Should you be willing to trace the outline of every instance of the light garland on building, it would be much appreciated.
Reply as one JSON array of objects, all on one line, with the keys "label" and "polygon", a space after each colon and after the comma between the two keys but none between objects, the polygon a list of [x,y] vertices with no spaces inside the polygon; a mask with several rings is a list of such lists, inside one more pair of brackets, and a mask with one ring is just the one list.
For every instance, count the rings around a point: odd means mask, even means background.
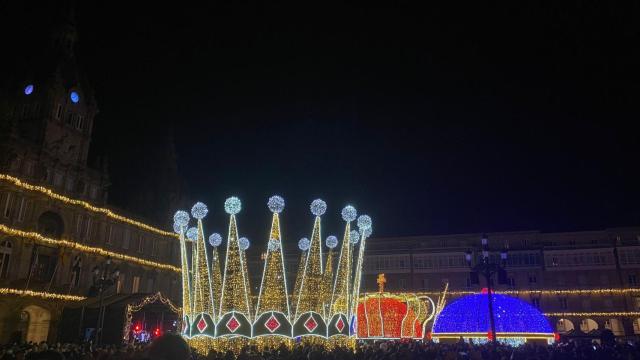
[{"label": "light garland on building", "polygon": [[17,178],[4,174],[0,174],[0,180],[6,181],[25,190],[37,192],[56,200],[60,201],[66,204],[80,206],[90,211],[103,214],[112,219],[132,225],[150,232],[169,237],[177,238],[176,234],[158,229],[138,221],[117,214],[106,208],[102,208],[94,206],[87,202],[70,198],[56,193],[49,189],[42,186],[37,186],[26,183]]},{"label": "light garland on building", "polygon": [[13,295],[24,297],[33,297],[48,300],[73,301],[82,301],[88,298],[83,296],[68,295],[48,292],[27,290],[23,290],[11,288],[0,288],[0,296]]},{"label": "light garland on building", "polygon": [[10,236],[26,238],[39,243],[56,247],[62,247],[86,253],[112,258],[112,259],[125,261],[149,267],[177,272],[182,271],[178,267],[168,264],[164,264],[124,254],[112,252],[101,248],[88,246],[67,240],[57,240],[46,237],[34,232],[28,232],[16,229],[10,228],[5,225],[0,224],[0,232]]},{"label": "light garland on building", "polygon": [[[598,289],[584,289],[558,290],[554,289],[536,290],[508,290],[502,291],[496,290],[495,293],[501,294],[518,296],[519,295],[620,295],[636,293],[640,293],[640,288],[602,288]],[[474,291],[449,291],[448,294],[453,296],[468,295],[478,293]],[[440,295],[442,292],[433,291],[428,292],[418,292],[419,295]]]},{"label": "light garland on building", "polygon": [[619,316],[624,317],[640,317],[640,312],[551,312],[549,313],[544,313],[545,316],[552,317],[592,317],[590,316],[599,317],[604,317],[611,316],[615,317]]}]

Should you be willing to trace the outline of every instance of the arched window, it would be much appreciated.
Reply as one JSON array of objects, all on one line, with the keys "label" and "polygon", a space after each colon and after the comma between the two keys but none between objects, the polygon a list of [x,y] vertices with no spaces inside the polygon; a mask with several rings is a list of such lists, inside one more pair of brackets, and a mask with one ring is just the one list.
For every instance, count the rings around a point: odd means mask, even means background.
[{"label": "arched window", "polygon": [[64,223],[60,215],[50,211],[48,211],[39,216],[38,223],[38,231],[44,236],[56,239],[60,239],[64,231]]},{"label": "arched window", "polygon": [[9,270],[12,251],[12,244],[9,240],[4,240],[0,245],[0,278],[7,278]]}]

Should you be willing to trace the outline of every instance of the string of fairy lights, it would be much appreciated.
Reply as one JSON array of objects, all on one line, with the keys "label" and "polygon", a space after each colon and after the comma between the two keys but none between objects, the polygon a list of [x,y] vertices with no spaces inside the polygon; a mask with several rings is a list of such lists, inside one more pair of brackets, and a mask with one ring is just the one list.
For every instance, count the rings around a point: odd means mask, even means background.
[{"label": "string of fairy lights", "polygon": [[79,206],[89,211],[102,214],[114,220],[120,221],[147,231],[155,233],[164,236],[176,238],[178,236],[174,233],[161,230],[146,224],[124,216],[117,214],[106,208],[97,207],[85,201],[70,198],[55,192],[45,187],[30,184],[10,175],[0,174],[0,181],[4,181],[22,189],[30,191],[37,192],[55,200],[60,201],[66,204]]},{"label": "string of fairy lights", "polygon": [[[636,293],[640,293],[640,288],[597,288],[593,289],[551,289],[529,290],[505,290],[503,291],[497,290],[493,292],[500,294],[519,296],[520,295],[555,295],[559,296],[566,295],[623,295]],[[456,296],[476,294],[476,291],[448,291],[446,295]],[[437,296],[442,294],[442,292],[432,291],[427,292],[417,292],[417,295],[421,296]]]},{"label": "string of fairy lights", "polygon": [[167,270],[177,272],[181,272],[180,268],[169,264],[161,263],[103,249],[103,248],[89,246],[81,244],[68,240],[58,240],[46,237],[36,232],[29,232],[16,229],[0,224],[0,233],[11,236],[25,238],[41,244],[57,247],[61,247],[82,252],[84,253],[108,257],[117,260],[125,261],[137,264],[162,270]]},{"label": "string of fairy lights", "polygon": [[71,295],[54,293],[42,291],[37,291],[20,289],[8,288],[0,288],[0,296],[14,295],[24,297],[31,297],[43,299],[48,300],[55,300],[75,302],[80,301],[87,299],[86,297],[82,296]]}]

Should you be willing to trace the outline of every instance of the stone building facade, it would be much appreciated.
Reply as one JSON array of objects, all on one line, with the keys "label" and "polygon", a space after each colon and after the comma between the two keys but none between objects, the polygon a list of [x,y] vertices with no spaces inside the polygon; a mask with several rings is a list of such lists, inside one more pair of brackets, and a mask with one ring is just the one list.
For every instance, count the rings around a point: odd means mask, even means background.
[{"label": "stone building facade", "polygon": [[[114,217],[92,206],[105,208],[108,198],[109,180],[106,163],[102,160],[89,165],[89,151],[98,107],[91,87],[79,65],[75,53],[77,36],[73,13],[71,7],[60,7],[51,15],[53,28],[42,36],[51,35],[43,47],[31,49],[0,84],[0,212],[0,225],[5,226],[0,233],[0,288],[19,291],[30,290],[47,293],[93,296],[94,267],[104,267],[107,257],[92,252],[58,246],[16,235],[15,230],[32,232],[49,239],[70,241],[93,249],[97,248],[163,264],[178,265],[179,249],[175,235],[135,221],[122,221],[135,217],[113,208]],[[0,296],[0,343],[20,339],[32,341],[54,340],[64,303],[35,296],[5,295]],[[120,277],[105,295],[160,292],[175,301],[180,298],[179,276],[177,272],[114,258],[110,270],[119,269]],[[89,203],[89,207],[77,204],[77,200]]]},{"label": "stone building facade", "polygon": [[[489,233],[490,258],[499,262],[501,249],[507,250],[507,284],[501,285],[494,280],[496,291],[506,291],[527,301],[549,316],[560,334],[587,335],[608,328],[618,336],[636,337],[640,332],[640,227],[577,232],[545,233],[534,231]],[[478,284],[474,284],[465,255],[467,251],[472,251],[472,266],[481,258],[480,243],[482,234],[458,234],[454,235],[389,238],[374,238],[367,241],[367,253],[364,265],[363,286],[366,291],[377,291],[377,274],[384,273],[387,280],[386,287],[387,291],[409,291],[427,294],[435,299],[440,295],[446,282],[449,292],[448,301],[471,291],[476,292],[487,286],[482,276]]]}]

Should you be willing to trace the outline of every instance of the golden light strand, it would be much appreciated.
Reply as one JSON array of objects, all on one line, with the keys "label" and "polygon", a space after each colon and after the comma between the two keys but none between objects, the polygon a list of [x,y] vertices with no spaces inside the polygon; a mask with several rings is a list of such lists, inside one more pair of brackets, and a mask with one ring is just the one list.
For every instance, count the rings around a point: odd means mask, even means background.
[{"label": "golden light strand", "polygon": [[0,224],[0,232],[10,236],[14,236],[18,237],[27,238],[39,243],[52,246],[68,248],[86,253],[98,255],[115,259],[134,263],[145,266],[177,272],[181,272],[180,268],[169,264],[160,263],[120,253],[117,253],[96,247],[91,247],[67,240],[57,240],[45,237],[35,232],[28,232],[7,227],[7,226]]},{"label": "golden light strand", "polygon": [[621,316],[636,317],[640,316],[640,312],[552,312],[550,313],[544,313],[545,316],[563,317],[576,316],[580,317],[601,316]]},{"label": "golden light strand", "polygon": [[169,232],[158,229],[143,223],[117,214],[106,208],[96,207],[85,201],[70,198],[56,193],[49,189],[42,186],[37,186],[26,183],[17,178],[4,174],[0,174],[0,180],[8,182],[23,189],[40,193],[51,198],[62,202],[66,204],[70,204],[80,206],[90,211],[103,214],[112,219],[120,221],[160,235],[161,235],[178,239],[178,235],[172,232]]},{"label": "golden light strand", "polygon": [[88,298],[81,296],[69,295],[54,293],[38,291],[26,290],[22,290],[10,288],[0,288],[0,295],[13,295],[29,297],[35,297],[50,300],[75,301],[82,301]]},{"label": "golden light strand", "polygon": [[[634,293],[640,293],[640,288],[625,288],[621,289],[615,288],[604,288],[600,289],[589,289],[557,290],[552,289],[540,290],[517,290],[495,291],[495,293],[509,295],[618,295]],[[470,291],[449,291],[448,294],[454,296],[475,294],[478,292]],[[426,296],[433,295],[440,295],[442,292],[418,292],[417,294]]]}]

